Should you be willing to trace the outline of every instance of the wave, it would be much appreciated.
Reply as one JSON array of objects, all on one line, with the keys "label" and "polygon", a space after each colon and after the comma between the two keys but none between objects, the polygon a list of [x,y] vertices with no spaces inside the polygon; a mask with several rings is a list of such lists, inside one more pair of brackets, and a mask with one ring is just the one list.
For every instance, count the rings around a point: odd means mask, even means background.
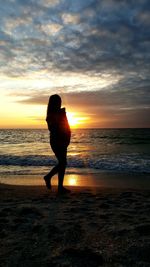
[{"label": "wave", "polygon": [[[83,158],[79,155],[80,156],[69,156],[68,159],[68,167],[79,168],[89,168],[94,170],[105,171],[117,172],[144,173],[150,173],[150,159],[147,157],[140,158],[140,156],[136,154],[134,155],[124,154],[123,154],[115,156],[113,155],[103,155],[103,156],[99,158],[93,157],[93,158],[88,156]],[[9,155],[1,155],[0,158],[0,165],[7,168],[7,166],[17,166],[28,167],[32,170],[32,167],[42,167],[51,166],[55,165],[57,161],[56,161],[55,157],[52,156],[52,157],[40,155],[29,155],[23,156]]]}]

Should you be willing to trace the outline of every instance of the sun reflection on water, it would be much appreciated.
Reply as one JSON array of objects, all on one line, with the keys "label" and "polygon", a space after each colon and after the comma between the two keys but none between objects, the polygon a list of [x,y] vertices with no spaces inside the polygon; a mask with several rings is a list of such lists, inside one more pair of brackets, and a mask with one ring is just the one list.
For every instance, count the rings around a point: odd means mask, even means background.
[{"label": "sun reflection on water", "polygon": [[68,185],[73,186],[77,186],[77,178],[73,176],[71,177],[69,177],[68,180]]}]

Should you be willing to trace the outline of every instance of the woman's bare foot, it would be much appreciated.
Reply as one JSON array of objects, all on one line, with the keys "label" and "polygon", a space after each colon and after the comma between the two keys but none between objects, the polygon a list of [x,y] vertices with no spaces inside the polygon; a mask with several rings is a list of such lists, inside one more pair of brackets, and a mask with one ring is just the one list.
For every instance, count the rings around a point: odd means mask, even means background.
[{"label": "woman's bare foot", "polygon": [[62,186],[60,187],[58,187],[58,193],[63,194],[69,193],[72,192],[68,189]]},{"label": "woman's bare foot", "polygon": [[51,180],[49,176],[47,175],[45,175],[43,179],[44,179],[46,186],[48,189],[51,189]]}]

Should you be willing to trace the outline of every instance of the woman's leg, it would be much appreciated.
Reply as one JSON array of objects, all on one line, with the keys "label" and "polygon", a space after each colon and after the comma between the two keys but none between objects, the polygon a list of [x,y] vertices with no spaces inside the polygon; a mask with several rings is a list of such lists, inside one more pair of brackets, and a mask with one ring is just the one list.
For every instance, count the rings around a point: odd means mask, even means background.
[{"label": "woman's leg", "polygon": [[[59,168],[59,164],[57,164],[57,165],[53,167],[51,171],[46,175],[45,174],[44,178],[46,185],[46,187],[49,189],[51,189],[51,179],[54,175],[58,173]],[[50,141],[50,144],[53,151],[55,154],[53,147],[53,146]]]},{"label": "woman's leg", "polygon": [[53,176],[58,173],[58,188],[59,192],[63,193],[70,192],[69,190],[63,187],[63,184],[64,178],[67,162],[67,147],[63,147],[54,146],[51,142],[51,147],[58,161],[58,164],[45,176],[44,177],[45,182],[48,189],[51,189],[51,180],[52,176]]},{"label": "woman's leg", "polygon": [[58,163],[56,166],[52,168],[52,170],[44,177],[46,177],[50,179],[53,178],[51,177],[58,173],[59,165],[58,167]]},{"label": "woman's leg", "polygon": [[45,184],[46,182],[46,187],[49,189],[51,189],[51,180],[52,176],[53,176],[58,173],[58,170],[59,168],[57,164],[48,174],[44,176]]},{"label": "woman's leg", "polygon": [[64,179],[65,171],[67,163],[66,156],[67,158],[67,149],[65,148],[60,148],[54,151],[57,159],[58,161],[58,185],[59,189],[61,187],[63,187],[63,183]]},{"label": "woman's leg", "polygon": [[60,148],[59,150],[55,151],[55,154],[58,160],[58,191],[61,193],[66,193],[71,191],[67,189],[63,186],[64,177],[67,163],[67,148],[65,147]]}]

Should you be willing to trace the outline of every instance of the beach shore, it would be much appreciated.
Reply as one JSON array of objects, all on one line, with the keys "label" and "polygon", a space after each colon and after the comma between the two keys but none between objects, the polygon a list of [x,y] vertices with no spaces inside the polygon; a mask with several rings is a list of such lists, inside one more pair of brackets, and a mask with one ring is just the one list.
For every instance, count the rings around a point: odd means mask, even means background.
[{"label": "beach shore", "polygon": [[116,267],[127,266],[150,266],[150,190],[146,189],[137,189],[121,187],[116,187],[90,186],[70,186],[71,193],[64,195],[58,195],[56,186],[54,186],[50,192],[44,185],[33,186],[0,184],[0,227],[1,231],[0,236],[1,241],[0,258],[2,267],[27,267],[39,267],[79,267],[118,266]]}]

